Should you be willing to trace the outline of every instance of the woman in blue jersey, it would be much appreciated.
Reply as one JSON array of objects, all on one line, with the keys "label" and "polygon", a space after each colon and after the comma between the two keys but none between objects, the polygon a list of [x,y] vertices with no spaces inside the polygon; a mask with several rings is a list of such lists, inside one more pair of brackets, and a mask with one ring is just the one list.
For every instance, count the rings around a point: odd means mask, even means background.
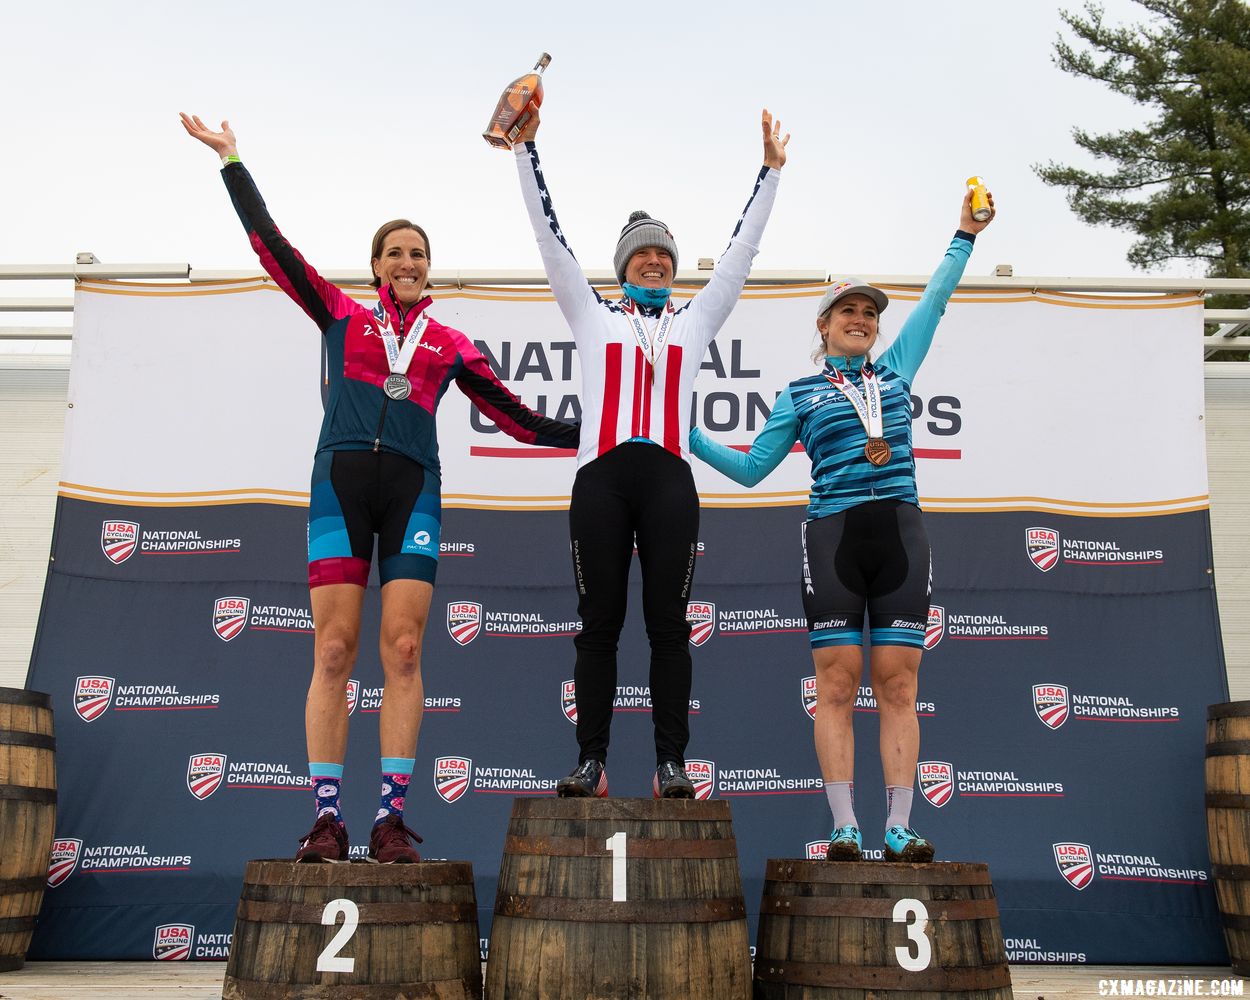
[{"label": "woman in blue jersey", "polygon": [[883,292],[852,277],[834,281],[818,305],[816,324],[821,343],[813,358],[823,370],[790,383],[778,398],[767,423],[746,454],[723,446],[691,430],[691,452],[746,487],[759,483],[801,441],[812,462],[812,485],[807,519],[803,525],[803,600],[816,674],[815,746],[834,819],[828,856],[832,860],[861,860],[862,839],[853,806],[854,739],[852,713],[862,671],[865,616],[871,638],[870,677],[880,710],[880,746],[889,813],[886,821],[885,856],[891,861],[928,862],[934,857],[933,845],[910,828],[910,812],[920,733],[914,704],[930,595],[930,553],[918,503],[911,433],[910,388],[979,233],[992,220],[974,221],[968,194],[963,201],[959,227],[943,259],[892,345],[874,362],[869,358],[888,299]]}]

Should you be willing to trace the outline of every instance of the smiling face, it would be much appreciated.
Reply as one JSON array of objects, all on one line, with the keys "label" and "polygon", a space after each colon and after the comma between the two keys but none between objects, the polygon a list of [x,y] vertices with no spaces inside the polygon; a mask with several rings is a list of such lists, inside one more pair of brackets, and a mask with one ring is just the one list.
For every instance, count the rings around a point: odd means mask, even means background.
[{"label": "smiling face", "polygon": [[671,286],[673,278],[673,263],[668,251],[655,247],[644,247],[633,254],[625,265],[625,281],[644,288],[666,288]]},{"label": "smiling face", "polygon": [[859,356],[868,354],[878,335],[878,311],[876,303],[866,295],[854,293],[838,299],[825,314],[818,317],[816,325],[825,346],[825,354],[832,355]]},{"label": "smiling face", "polygon": [[398,302],[405,307],[413,305],[423,297],[427,281],[429,264],[428,249],[425,239],[416,230],[403,228],[387,233],[379,255],[372,260],[373,270],[381,285],[391,284]]}]

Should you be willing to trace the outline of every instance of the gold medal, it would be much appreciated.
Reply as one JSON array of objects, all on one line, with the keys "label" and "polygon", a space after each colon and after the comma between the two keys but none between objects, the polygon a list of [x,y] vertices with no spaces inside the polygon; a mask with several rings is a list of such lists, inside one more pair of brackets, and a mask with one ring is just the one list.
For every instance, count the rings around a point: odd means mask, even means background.
[{"label": "gold medal", "polygon": [[883,466],[889,462],[892,453],[890,447],[884,438],[875,438],[869,437],[865,445],[864,452],[869,461],[876,466]]}]

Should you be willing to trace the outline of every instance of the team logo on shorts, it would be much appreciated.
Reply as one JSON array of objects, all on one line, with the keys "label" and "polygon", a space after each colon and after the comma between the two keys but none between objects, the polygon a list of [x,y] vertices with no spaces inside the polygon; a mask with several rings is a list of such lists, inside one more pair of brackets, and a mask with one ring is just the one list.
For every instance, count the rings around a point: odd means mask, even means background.
[{"label": "team logo on shorts", "polygon": [[120,564],[126,561],[135,551],[139,537],[139,524],[135,522],[112,520],[105,520],[102,525],[100,542],[103,553],[113,564]]},{"label": "team logo on shorts", "polygon": [[805,846],[805,857],[809,860],[827,860],[829,844],[829,840],[818,840],[809,842]]},{"label": "team logo on shorts", "polygon": [[1042,572],[1046,572],[1053,568],[1058,561],[1059,549],[1059,536],[1056,530],[1044,527],[1033,527],[1026,529],[1026,551],[1031,562]]},{"label": "team logo on shorts", "polygon": [[221,784],[226,762],[226,756],[218,753],[207,753],[203,754],[193,754],[189,758],[186,780],[187,788],[196,799],[203,800],[212,795]]},{"label": "team logo on shorts", "polygon": [[53,840],[47,876],[47,887],[54,888],[61,884],[72,874],[78,863],[82,845],[82,839],[65,838]]},{"label": "team logo on shorts", "polygon": [[930,606],[924,636],[923,645],[925,650],[932,650],[944,637],[946,616],[944,608],[940,606]]},{"label": "team logo on shorts", "polygon": [[689,639],[690,644],[697,647],[703,645],[715,630],[715,603],[688,602],[686,619],[691,626],[691,631]]},{"label": "team logo on shorts", "polygon": [[451,756],[437,758],[435,762],[434,781],[437,794],[446,802],[452,803],[461,798],[469,786],[472,768],[472,759]]},{"label": "team logo on shorts", "polygon": [[564,715],[571,723],[576,724],[578,717],[575,684],[575,680],[564,680],[561,685],[561,708]]},{"label": "team logo on shorts", "polygon": [[1082,890],[1090,884],[1094,875],[1091,849],[1088,844],[1070,843],[1057,843],[1052,845],[1057,866],[1064,879],[1077,890]]},{"label": "team logo on shorts", "polygon": [[1052,730],[1059,729],[1069,718],[1069,701],[1068,688],[1062,685],[1050,684],[1033,685],[1033,706],[1038,717],[1042,723]]},{"label": "team logo on shorts", "polygon": [[705,800],[710,798],[714,789],[714,776],[715,766],[713,762],[705,760],[693,760],[687,759],[685,763],[685,770],[694,787],[695,796],[696,800]]},{"label": "team logo on shorts", "polygon": [[115,678],[100,676],[79,676],[76,680],[74,699],[74,708],[79,717],[86,722],[93,721],[105,712],[110,705],[115,685]]},{"label": "team logo on shorts", "polygon": [[247,597],[222,597],[215,601],[213,613],[213,631],[224,641],[229,642],[239,634],[246,626],[250,602]]},{"label": "team logo on shorts", "polygon": [[923,795],[934,806],[940,808],[950,800],[953,792],[953,768],[949,762],[935,761],[922,761],[917,766],[918,782]]},{"label": "team logo on shorts", "polygon": [[353,678],[347,681],[345,690],[348,714],[349,718],[356,709],[358,702],[360,686],[358,680]]},{"label": "team logo on shorts", "polygon": [[153,948],[153,957],[158,960],[173,961],[189,960],[196,929],[191,925],[167,924],[156,927]]},{"label": "team logo on shorts", "polygon": [[452,602],[447,605],[447,628],[452,639],[458,644],[464,646],[471,642],[479,633],[481,627],[482,607],[480,603],[472,602]]},{"label": "team logo on shorts", "polygon": [[817,695],[816,678],[814,675],[802,678],[801,683],[801,697],[803,707],[808,716],[814,720],[816,707],[818,702]]}]

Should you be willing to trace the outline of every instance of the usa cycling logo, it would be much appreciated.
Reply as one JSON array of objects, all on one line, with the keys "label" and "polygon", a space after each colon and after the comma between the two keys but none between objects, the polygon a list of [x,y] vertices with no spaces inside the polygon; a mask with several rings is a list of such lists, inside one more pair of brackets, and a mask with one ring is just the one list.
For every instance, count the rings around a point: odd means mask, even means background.
[{"label": "usa cycling logo", "polygon": [[954,788],[953,769],[951,762],[935,761],[924,761],[917,764],[918,783],[923,796],[935,807],[940,808],[947,804],[952,797]]},{"label": "usa cycling logo", "polygon": [[945,632],[945,624],[946,618],[945,609],[940,606],[931,606],[929,609],[923,645],[925,650],[932,650],[941,640]]},{"label": "usa cycling logo", "polygon": [[572,723],[576,725],[578,717],[576,697],[575,681],[570,679],[562,681],[561,688],[561,707],[563,715]]},{"label": "usa cycling logo", "polygon": [[688,602],[686,619],[692,628],[689,639],[690,644],[697,647],[706,643],[716,629],[716,607],[714,603],[696,602]]},{"label": "usa cycling logo", "polygon": [[1050,729],[1055,730],[1059,728],[1068,720],[1070,712],[1069,694],[1067,686],[1055,684],[1037,684],[1032,687],[1034,711],[1041,722]]},{"label": "usa cycling logo", "polygon": [[1061,875],[1074,889],[1083,890],[1092,882],[1094,875],[1092,852],[1089,845],[1071,842],[1052,844],[1056,864]]},{"label": "usa cycling logo", "polygon": [[801,695],[802,705],[807,715],[814,721],[816,708],[818,703],[816,677],[812,675],[801,679]]},{"label": "usa cycling logo", "polygon": [[51,888],[58,887],[72,874],[78,863],[83,841],[75,838],[55,839],[52,845],[47,876],[47,886]]},{"label": "usa cycling logo", "polygon": [[829,840],[808,841],[805,846],[805,857],[809,860],[818,860],[823,861],[827,859],[829,844]]},{"label": "usa cycling logo", "polygon": [[79,676],[76,680],[74,696],[74,710],[84,722],[94,721],[108,709],[115,689],[115,679],[111,677],[97,676]]},{"label": "usa cycling logo", "polygon": [[102,525],[100,543],[104,555],[115,565],[119,565],[129,559],[138,546],[140,526],[137,522],[114,520],[105,520]]},{"label": "usa cycling logo", "polygon": [[451,637],[457,644],[464,646],[473,641],[480,632],[482,623],[482,604],[475,602],[462,602],[448,602],[447,609],[447,628]]},{"label": "usa cycling logo", "polygon": [[193,925],[167,924],[156,926],[153,947],[153,958],[157,960],[170,961],[189,960],[195,936],[195,929]]},{"label": "usa cycling logo", "polygon": [[224,641],[229,642],[239,635],[247,624],[250,599],[245,597],[232,596],[218,598],[214,604],[212,623],[215,634]]},{"label": "usa cycling logo", "polygon": [[202,801],[212,795],[221,786],[226,766],[226,755],[218,753],[202,753],[189,756],[186,778],[187,788],[195,798]]},{"label": "usa cycling logo", "polygon": [[347,681],[345,690],[348,713],[349,718],[355,711],[358,704],[360,689],[359,680],[354,678]]},{"label": "usa cycling logo", "polygon": [[706,800],[710,798],[714,790],[715,772],[714,762],[706,760],[692,760],[688,759],[685,763],[685,770],[694,787],[695,800]]},{"label": "usa cycling logo", "polygon": [[1054,529],[1043,527],[1031,527],[1026,530],[1026,551],[1029,559],[1036,568],[1043,572],[1049,572],[1058,562],[1060,543],[1059,533]]},{"label": "usa cycling logo", "polygon": [[468,758],[449,756],[435,759],[434,783],[437,794],[446,802],[453,803],[461,798],[469,786],[472,773],[472,760]]}]

